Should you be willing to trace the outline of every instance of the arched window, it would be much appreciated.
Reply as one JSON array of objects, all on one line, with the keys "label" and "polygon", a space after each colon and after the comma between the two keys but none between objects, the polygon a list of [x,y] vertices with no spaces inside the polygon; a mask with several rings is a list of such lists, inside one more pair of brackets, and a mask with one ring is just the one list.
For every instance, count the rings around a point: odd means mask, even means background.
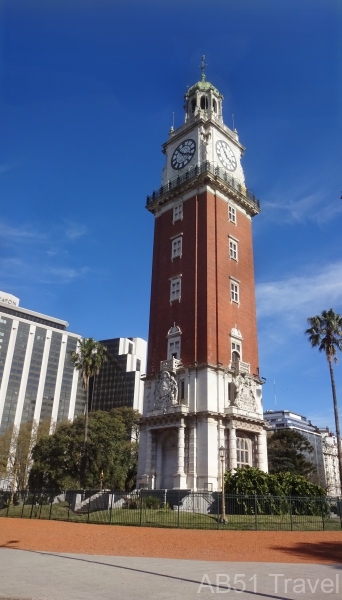
[{"label": "arched window", "polygon": [[217,103],[215,99],[213,99],[213,110],[216,114],[217,110]]},{"label": "arched window", "polygon": [[204,95],[202,95],[201,98],[200,102],[200,106],[202,110],[207,110],[208,108],[208,98]]},{"label": "arched window", "polygon": [[234,327],[233,327],[230,334],[231,340],[231,359],[233,364],[236,361],[242,361],[242,343],[243,339],[240,330],[238,330],[236,326]]},{"label": "arched window", "polygon": [[231,345],[232,351],[232,361],[237,361],[241,360],[241,344],[234,341],[233,341]]},{"label": "arched window", "polygon": [[194,99],[196,98],[192,99],[191,103],[191,107],[192,113],[194,113],[196,108],[196,99]]},{"label": "arched window", "polygon": [[174,326],[169,329],[167,336],[168,343],[167,346],[167,359],[169,360],[173,358],[180,360],[181,356],[181,333],[182,333],[180,328],[174,324]]}]

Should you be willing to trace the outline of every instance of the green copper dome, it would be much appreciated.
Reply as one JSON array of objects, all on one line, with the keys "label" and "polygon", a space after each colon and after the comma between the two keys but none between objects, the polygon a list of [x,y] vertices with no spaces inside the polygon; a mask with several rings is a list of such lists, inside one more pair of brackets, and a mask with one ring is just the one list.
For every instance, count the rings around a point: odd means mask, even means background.
[{"label": "green copper dome", "polygon": [[204,76],[202,76],[202,80],[198,82],[189,88],[186,95],[188,96],[192,95],[195,91],[207,92],[211,90],[219,97],[222,98],[222,96],[218,90],[214,85],[207,81],[206,81]]}]

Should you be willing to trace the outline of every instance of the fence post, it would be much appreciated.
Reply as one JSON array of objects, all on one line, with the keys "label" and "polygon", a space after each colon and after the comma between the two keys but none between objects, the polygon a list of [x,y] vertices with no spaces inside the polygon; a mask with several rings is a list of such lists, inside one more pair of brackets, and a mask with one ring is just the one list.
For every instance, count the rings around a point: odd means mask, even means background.
[{"label": "fence post", "polygon": [[35,501],[36,491],[34,490],[32,502],[30,516],[30,520],[32,517],[32,515],[34,503]]},{"label": "fence post", "polygon": [[[69,523],[70,517],[70,505],[73,498],[73,494],[71,495],[70,496],[71,502],[69,499],[68,512],[67,520]],[[67,493],[67,489],[65,492],[65,497]]]},{"label": "fence post", "polygon": [[26,498],[28,494],[27,495],[27,490],[25,490],[24,493],[24,497],[22,509],[21,513],[21,517],[19,518],[23,518],[23,514],[25,505]]},{"label": "fence post", "polygon": [[178,489],[178,493],[177,508],[177,512],[178,510],[177,517],[177,526],[179,529],[180,523],[179,515],[180,507],[180,493]]},{"label": "fence post", "polygon": [[257,497],[255,492],[254,497],[254,502],[255,518],[255,530],[258,530],[257,513]]},{"label": "fence post", "polygon": [[[92,493],[92,491],[89,491],[90,494],[88,504],[87,520],[87,523],[89,523],[90,513],[90,500]],[[86,491],[85,494],[86,496]]]},{"label": "fence post", "polygon": [[290,517],[290,521],[291,531],[293,531],[293,526],[292,509],[292,500],[290,495],[289,497],[289,505]]},{"label": "fence post", "polygon": [[325,530],[325,526],[324,513],[324,506],[323,501],[324,503],[324,498],[322,498],[321,501],[321,507],[322,519],[322,523],[323,531]]},{"label": "fence post", "polygon": [[112,517],[113,503],[114,497],[114,493],[112,490],[111,496],[111,500],[110,513],[110,517],[109,522],[111,525],[112,521]]},{"label": "fence post", "polygon": [[220,492],[217,492],[218,495],[217,496],[218,501],[217,504],[217,514],[217,529],[221,528],[220,527],[220,519],[221,515],[220,502]]},{"label": "fence post", "polygon": [[52,491],[51,498],[50,507],[49,516],[49,520],[51,519],[52,507],[54,496],[53,489]]},{"label": "fence post", "polygon": [[140,500],[140,520],[139,524],[141,527],[142,523],[142,518],[143,502],[143,493],[144,489],[142,488],[141,487]]}]

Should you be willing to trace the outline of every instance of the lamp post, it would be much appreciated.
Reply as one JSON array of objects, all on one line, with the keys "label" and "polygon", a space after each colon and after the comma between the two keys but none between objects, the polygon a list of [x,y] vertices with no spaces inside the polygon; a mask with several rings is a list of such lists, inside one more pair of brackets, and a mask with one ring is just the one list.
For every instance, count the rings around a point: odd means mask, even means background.
[{"label": "lamp post", "polygon": [[102,468],[100,475],[100,488],[101,492],[103,488],[103,483],[104,475],[103,470]]},{"label": "lamp post", "polygon": [[224,446],[219,447],[219,455],[221,463],[222,486],[222,494],[221,513],[221,517],[220,521],[223,523],[226,523],[225,502],[224,478],[224,469],[225,455],[226,451]]}]

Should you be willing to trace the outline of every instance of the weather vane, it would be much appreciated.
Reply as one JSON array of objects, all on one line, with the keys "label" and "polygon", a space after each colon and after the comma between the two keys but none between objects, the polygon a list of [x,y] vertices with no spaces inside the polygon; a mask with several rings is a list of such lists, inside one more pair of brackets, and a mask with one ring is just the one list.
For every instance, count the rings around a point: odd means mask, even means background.
[{"label": "weather vane", "polygon": [[201,77],[202,81],[205,81],[205,68],[207,65],[205,63],[205,55],[202,55],[201,67],[202,75]]}]

